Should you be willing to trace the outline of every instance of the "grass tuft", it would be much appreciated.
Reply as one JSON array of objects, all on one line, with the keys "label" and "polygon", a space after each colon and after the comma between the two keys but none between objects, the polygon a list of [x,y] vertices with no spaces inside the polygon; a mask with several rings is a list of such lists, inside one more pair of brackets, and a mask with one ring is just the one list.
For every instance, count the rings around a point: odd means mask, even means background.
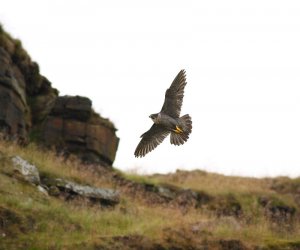
[{"label": "grass tuft", "polygon": [[[166,248],[171,248],[171,242],[181,245],[184,249],[192,244],[198,244],[228,240],[240,241],[251,249],[257,246],[267,249],[296,249],[300,241],[300,227],[298,207],[291,193],[281,192],[277,193],[272,186],[273,180],[234,177],[230,177],[198,171],[189,172],[183,171],[178,171],[174,174],[164,175],[140,176],[134,173],[122,173],[117,171],[113,174],[118,174],[134,183],[157,186],[162,185],[169,185],[178,189],[185,188],[207,193],[212,198],[199,207],[190,209],[184,212],[173,204],[145,203],[146,197],[136,196],[124,191],[123,186],[119,186],[103,171],[103,176],[92,171],[75,159],[66,160],[53,152],[40,150],[36,145],[31,144],[24,149],[13,143],[0,141],[0,238],[0,249],[94,249],[96,245],[100,247],[110,246],[116,237],[123,237],[123,241],[136,240],[135,244],[139,244],[139,237],[132,237],[137,234]],[[36,187],[20,181],[6,170],[11,167],[9,156],[18,155],[37,166],[43,178],[48,176],[63,178],[85,184],[99,187],[116,188],[121,192],[121,202],[113,209],[104,209],[100,207],[68,202],[61,199],[45,195],[38,191]],[[273,207],[278,209],[292,207],[296,209],[293,219],[293,226],[287,227],[277,224],[265,214],[272,212]],[[261,196],[268,205],[262,205]]]}]

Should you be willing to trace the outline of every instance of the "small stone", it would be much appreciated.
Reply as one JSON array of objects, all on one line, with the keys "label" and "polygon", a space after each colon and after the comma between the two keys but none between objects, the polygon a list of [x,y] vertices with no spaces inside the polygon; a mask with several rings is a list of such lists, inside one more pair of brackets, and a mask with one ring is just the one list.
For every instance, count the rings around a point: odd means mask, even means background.
[{"label": "small stone", "polygon": [[43,194],[48,196],[48,194],[47,190],[43,187],[39,185],[38,184],[37,188],[42,194],[43,192]]}]

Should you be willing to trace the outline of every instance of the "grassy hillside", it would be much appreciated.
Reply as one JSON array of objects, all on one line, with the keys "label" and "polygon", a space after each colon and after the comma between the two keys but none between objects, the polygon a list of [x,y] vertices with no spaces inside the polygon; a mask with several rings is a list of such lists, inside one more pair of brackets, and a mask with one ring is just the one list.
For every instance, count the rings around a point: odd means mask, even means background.
[{"label": "grassy hillside", "polygon": [[[300,249],[300,224],[299,219],[300,191],[300,180],[287,178],[265,179],[230,177],[199,171],[186,172],[182,171],[167,175],[136,176],[100,168],[82,165],[75,159],[65,160],[48,151],[44,152],[33,145],[23,148],[11,143],[0,141],[0,249]],[[103,206],[78,199],[66,199],[66,197],[46,195],[38,190],[36,186],[24,182],[12,170],[10,156],[19,155],[33,164],[38,168],[42,178],[55,177],[74,181],[81,184],[115,189],[120,192],[120,203],[115,206]]]}]

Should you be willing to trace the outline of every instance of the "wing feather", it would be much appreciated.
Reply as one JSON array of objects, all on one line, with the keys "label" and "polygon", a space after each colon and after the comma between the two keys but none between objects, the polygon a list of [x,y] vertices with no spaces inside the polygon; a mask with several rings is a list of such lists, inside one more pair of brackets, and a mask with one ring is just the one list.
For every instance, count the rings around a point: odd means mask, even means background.
[{"label": "wing feather", "polygon": [[186,80],[186,75],[185,70],[181,70],[175,78],[172,83],[169,89],[167,89],[165,95],[165,99],[161,112],[162,112],[174,118],[178,118],[180,115],[181,108],[183,100],[184,94],[184,89],[187,83]]},{"label": "wing feather", "polygon": [[136,149],[134,153],[135,157],[143,157],[157,147],[166,137],[170,132],[161,126],[157,125],[158,124],[153,124],[151,128],[141,136],[142,138]]}]

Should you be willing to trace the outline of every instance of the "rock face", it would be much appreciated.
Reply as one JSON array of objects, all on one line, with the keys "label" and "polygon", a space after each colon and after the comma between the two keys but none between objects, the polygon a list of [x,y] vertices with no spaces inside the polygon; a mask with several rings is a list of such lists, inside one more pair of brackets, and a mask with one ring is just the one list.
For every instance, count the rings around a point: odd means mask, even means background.
[{"label": "rock face", "polygon": [[48,145],[55,145],[58,149],[63,151],[66,153],[74,153],[80,156],[85,162],[100,163],[107,163],[111,165],[114,161],[119,139],[115,136],[115,129],[112,123],[96,114],[92,109],[91,102],[88,98],[78,96],[74,97],[65,96],[57,98],[53,108],[47,118],[43,126],[42,133],[42,140]]},{"label": "rock face", "polygon": [[30,125],[30,116],[26,98],[25,83],[23,78],[18,68],[14,65],[10,56],[7,51],[0,47],[0,108],[0,129],[4,132],[7,137],[14,137],[19,139],[26,140],[27,138],[27,129]]},{"label": "rock face", "polygon": [[33,62],[27,52],[23,49],[20,41],[12,38],[4,31],[0,25],[0,131],[2,136],[9,139],[13,139],[25,144],[34,139],[38,143],[51,147],[63,152],[67,155],[71,153],[80,157],[83,161],[91,163],[101,163],[107,166],[111,166],[115,158],[119,140],[115,134],[116,130],[113,124],[108,120],[103,118],[93,111],[91,102],[88,98],[75,96],[76,97],[69,96],[59,97],[57,90],[51,87],[51,84],[44,76],[40,75],[37,63]]}]

